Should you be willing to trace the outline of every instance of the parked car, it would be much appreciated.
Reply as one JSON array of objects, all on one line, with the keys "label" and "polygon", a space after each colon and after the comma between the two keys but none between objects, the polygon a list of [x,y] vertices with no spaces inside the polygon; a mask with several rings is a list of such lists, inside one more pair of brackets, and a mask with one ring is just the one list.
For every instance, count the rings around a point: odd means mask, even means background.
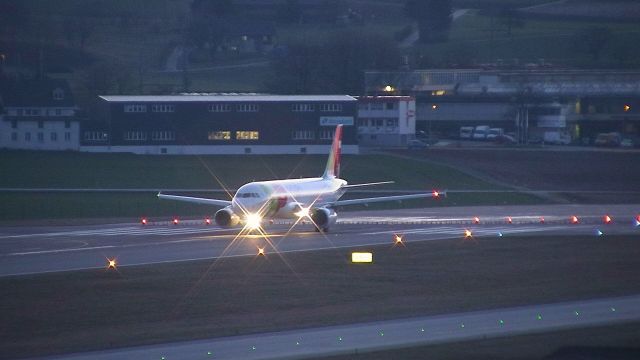
[{"label": "parked car", "polygon": [[621,147],[630,148],[634,147],[634,143],[632,139],[626,138],[622,140],[620,144]]},{"label": "parked car", "polygon": [[473,136],[472,138],[476,140],[486,140],[489,132],[489,126],[483,125],[479,126],[476,126],[473,132]]},{"label": "parked car", "polygon": [[571,143],[571,138],[569,134],[565,132],[555,131],[545,131],[543,137],[544,143],[548,144],[563,145],[567,145]]},{"label": "parked car", "polygon": [[468,126],[464,126],[460,128],[459,137],[461,139],[471,139],[473,135],[474,127]]},{"label": "parked car", "polygon": [[428,144],[420,140],[415,139],[413,140],[409,140],[407,143],[407,148],[410,150],[419,150],[426,149],[430,146]]},{"label": "parked car", "polygon": [[517,144],[517,140],[512,136],[504,134],[503,135],[497,136],[493,141],[498,144],[509,145],[513,144]]},{"label": "parked car", "polygon": [[620,146],[621,141],[621,137],[619,133],[615,132],[610,132],[612,133],[602,133],[598,134],[594,142],[594,145],[599,146],[615,147]]},{"label": "parked car", "polygon": [[498,137],[504,135],[504,130],[501,128],[490,128],[488,133],[486,137],[486,139],[490,141],[494,140]]}]

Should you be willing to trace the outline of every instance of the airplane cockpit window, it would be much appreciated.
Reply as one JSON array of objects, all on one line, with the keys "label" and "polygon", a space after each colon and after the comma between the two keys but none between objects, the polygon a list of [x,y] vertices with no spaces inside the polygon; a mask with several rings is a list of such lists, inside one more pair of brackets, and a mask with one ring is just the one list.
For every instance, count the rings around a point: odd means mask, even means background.
[{"label": "airplane cockpit window", "polygon": [[260,195],[257,193],[240,193],[235,197],[240,198],[260,198]]}]

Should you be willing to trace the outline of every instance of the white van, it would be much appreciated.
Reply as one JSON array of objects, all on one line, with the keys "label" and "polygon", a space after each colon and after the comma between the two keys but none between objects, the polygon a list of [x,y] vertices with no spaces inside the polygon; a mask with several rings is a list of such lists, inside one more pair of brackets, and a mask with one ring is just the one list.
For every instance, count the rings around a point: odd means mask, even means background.
[{"label": "white van", "polygon": [[490,128],[488,133],[486,137],[486,139],[492,141],[499,137],[504,135],[504,130],[501,128]]},{"label": "white van", "polygon": [[489,132],[490,127],[488,126],[476,126],[472,138],[476,140],[486,140]]},{"label": "white van", "polygon": [[469,127],[471,126],[467,127],[462,127],[461,126],[459,135],[460,139],[471,139],[473,134],[474,127]]}]

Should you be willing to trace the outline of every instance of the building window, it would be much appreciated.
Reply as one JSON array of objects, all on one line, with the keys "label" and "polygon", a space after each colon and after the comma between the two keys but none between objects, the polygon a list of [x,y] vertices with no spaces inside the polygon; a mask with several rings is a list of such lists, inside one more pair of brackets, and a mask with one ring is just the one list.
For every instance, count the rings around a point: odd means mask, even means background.
[{"label": "building window", "polygon": [[152,112],[175,112],[175,105],[171,104],[156,104],[152,105]]},{"label": "building window", "polygon": [[27,108],[23,110],[24,116],[39,116],[41,115],[41,111],[40,109],[32,108]]},{"label": "building window", "polygon": [[68,128],[66,129],[70,128],[71,123],[70,120],[65,120],[65,122],[64,124],[65,128]]},{"label": "building window", "polygon": [[332,103],[324,103],[326,104],[321,104],[320,109],[321,111],[326,112],[341,112],[342,110],[342,104]]},{"label": "building window", "polygon": [[24,135],[25,141],[30,142],[31,140],[31,133],[29,132],[25,132],[25,137]]},{"label": "building window", "polygon": [[367,118],[362,118],[357,120],[359,121],[357,122],[359,127],[365,127],[369,126],[369,119]]},{"label": "building window", "polygon": [[331,140],[333,139],[334,131],[332,130],[328,130],[324,129],[326,130],[321,130],[319,134],[319,138],[322,140]]},{"label": "building window", "polygon": [[128,131],[124,133],[124,140],[129,141],[143,141],[147,140],[147,133],[142,131]]},{"label": "building window", "polygon": [[238,104],[237,107],[237,111],[240,112],[257,112],[259,108],[258,104]]},{"label": "building window", "polygon": [[385,105],[385,109],[387,110],[391,110],[395,109],[395,103],[391,102],[386,102]]},{"label": "building window", "polygon": [[230,112],[231,110],[231,105],[229,104],[223,104],[218,103],[214,104],[209,104],[208,107],[208,111],[211,112]]},{"label": "building window", "polygon": [[126,104],[128,105],[124,105],[124,112],[131,113],[137,112],[138,113],[147,111],[147,106],[142,104]]},{"label": "building window", "polygon": [[43,143],[44,141],[44,134],[42,132],[38,132],[37,134],[37,138],[38,142]]},{"label": "building window", "polygon": [[[107,141],[108,139],[108,135],[106,132],[100,131],[85,131],[84,134],[84,139],[87,141]],[[66,133],[65,135],[65,140],[66,138]]]},{"label": "building window", "polygon": [[60,109],[55,109],[55,116],[62,116],[62,110]]},{"label": "building window", "polygon": [[315,108],[313,104],[293,104],[292,107],[292,111],[295,112],[312,112],[316,109]]},{"label": "building window", "polygon": [[398,125],[398,119],[387,119],[386,122],[386,126],[389,127],[397,127]]},{"label": "building window", "polygon": [[18,139],[18,133],[16,132],[12,132],[11,136],[11,140],[13,141],[17,141]]},{"label": "building window", "polygon": [[374,110],[378,111],[383,110],[383,103],[377,102],[370,104],[370,110]]},{"label": "building window", "polygon": [[56,132],[52,132],[51,134],[50,132],[50,140],[54,142],[57,142],[57,134]]},{"label": "building window", "polygon": [[239,140],[258,140],[259,138],[259,132],[257,131],[236,131],[236,139]]},{"label": "building window", "polygon": [[305,154],[307,153],[307,148],[305,147],[301,147],[300,149],[300,153]]},{"label": "building window", "polygon": [[364,111],[369,110],[369,104],[367,103],[360,103],[358,106],[360,111]]},{"label": "building window", "polygon": [[56,100],[63,100],[64,98],[64,90],[63,90],[60,88],[56,88],[53,92],[53,99]]},{"label": "building window", "polygon": [[11,127],[15,129],[16,127],[17,129],[17,120],[11,120]]},{"label": "building window", "polygon": [[152,132],[152,140],[157,141],[171,141],[175,140],[175,132],[173,131],[156,131]]},{"label": "building window", "polygon": [[315,132],[311,130],[296,130],[295,132],[294,130],[292,136],[293,140],[313,140],[315,137]]},{"label": "building window", "polygon": [[38,128],[42,129],[44,124],[42,120],[39,120],[38,123]]},{"label": "building window", "polygon": [[208,134],[208,140],[230,140],[231,138],[231,132],[229,131],[210,131]]},{"label": "building window", "polygon": [[66,139],[64,140],[68,142],[71,141],[71,133],[69,132],[65,132],[64,138]]}]

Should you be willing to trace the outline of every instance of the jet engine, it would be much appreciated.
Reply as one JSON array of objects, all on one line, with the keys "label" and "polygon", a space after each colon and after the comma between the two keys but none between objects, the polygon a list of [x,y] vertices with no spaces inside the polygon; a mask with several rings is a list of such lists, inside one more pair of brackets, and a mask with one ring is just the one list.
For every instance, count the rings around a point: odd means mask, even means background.
[{"label": "jet engine", "polygon": [[231,227],[235,226],[240,222],[240,218],[229,208],[231,207],[227,207],[217,211],[214,216],[214,221],[215,219],[216,224],[222,227]]},{"label": "jet engine", "polygon": [[326,208],[317,208],[312,211],[311,217],[316,227],[316,231],[322,231],[327,232],[329,229],[329,227],[335,224],[337,220],[337,214],[334,210]]}]

